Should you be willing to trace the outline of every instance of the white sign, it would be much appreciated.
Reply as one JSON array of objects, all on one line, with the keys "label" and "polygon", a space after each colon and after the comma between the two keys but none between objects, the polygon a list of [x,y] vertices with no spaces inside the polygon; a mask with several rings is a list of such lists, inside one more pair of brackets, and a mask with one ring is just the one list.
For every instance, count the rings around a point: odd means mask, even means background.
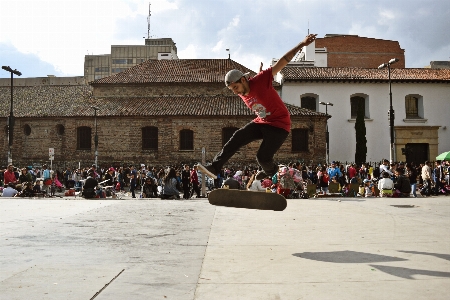
[{"label": "white sign", "polygon": [[49,148],[49,156],[54,156],[55,152],[54,153],[54,148]]}]

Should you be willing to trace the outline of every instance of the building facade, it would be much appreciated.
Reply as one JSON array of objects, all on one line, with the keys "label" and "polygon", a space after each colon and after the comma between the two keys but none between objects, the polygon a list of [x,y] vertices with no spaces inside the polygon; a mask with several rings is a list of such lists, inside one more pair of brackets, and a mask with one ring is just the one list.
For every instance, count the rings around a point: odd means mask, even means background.
[{"label": "building facade", "polygon": [[[384,158],[389,159],[390,137],[388,112],[389,107],[388,69],[340,68],[309,68],[289,66],[281,71],[283,101],[295,105],[317,111],[325,112],[325,107],[318,102],[330,102],[335,105],[328,107],[328,113],[332,116],[328,121],[330,136],[330,160],[354,161],[355,145],[355,128],[356,108],[359,102],[365,106],[365,122],[367,133],[367,161],[377,162]],[[395,141],[395,155],[396,161],[412,161],[417,164],[429,160],[433,161],[438,154],[450,150],[450,118],[448,117],[450,104],[450,70],[440,69],[397,69],[391,69],[392,85],[392,100],[395,113],[394,133]]]},{"label": "building facade", "polygon": [[[211,161],[213,157],[235,131],[253,119],[254,115],[237,96],[233,95],[224,85],[223,78],[229,69],[237,68],[255,75],[252,71],[229,59],[207,60],[149,60],[120,73],[94,81],[89,85],[71,78],[64,80],[57,78],[29,79],[42,84],[28,85],[15,78],[14,89],[14,114],[16,118],[12,151],[13,164],[18,166],[39,165],[49,162],[49,147],[55,151],[53,165],[57,168],[87,166],[94,162],[94,140],[95,132],[93,107],[97,107],[98,163],[102,166],[119,166],[131,163],[164,166],[170,164],[191,163],[201,161],[203,152],[207,161]],[[325,114],[286,104],[292,118],[292,132],[274,159],[280,162],[299,161],[316,163],[325,161],[325,128],[327,118]],[[256,141],[243,148],[230,160],[230,164],[254,164],[259,142]],[[0,88],[1,117],[6,121],[9,112],[10,88],[6,81]],[[0,134],[3,139],[2,164],[6,164],[8,145],[6,127]]]},{"label": "building facade", "polygon": [[87,82],[91,82],[95,80],[110,76],[124,71],[149,59],[157,60],[166,59],[178,59],[177,54],[177,46],[171,38],[160,38],[158,39],[145,39],[145,45],[111,45],[111,54],[91,55],[86,55],[84,65],[84,76]]}]

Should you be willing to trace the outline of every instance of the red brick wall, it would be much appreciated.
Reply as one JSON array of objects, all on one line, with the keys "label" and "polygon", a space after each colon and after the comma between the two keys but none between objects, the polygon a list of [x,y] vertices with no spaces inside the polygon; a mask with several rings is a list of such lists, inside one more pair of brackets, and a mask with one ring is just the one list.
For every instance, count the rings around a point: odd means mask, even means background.
[{"label": "red brick wall", "polygon": [[328,67],[349,67],[372,68],[376,68],[383,63],[387,62],[393,58],[398,58],[400,61],[392,65],[392,68],[405,68],[405,62],[404,49],[401,49],[399,44],[397,41],[393,41],[369,38],[354,36],[336,36],[332,37],[318,38],[316,41],[316,48],[321,48],[326,47],[328,53],[327,55]]}]

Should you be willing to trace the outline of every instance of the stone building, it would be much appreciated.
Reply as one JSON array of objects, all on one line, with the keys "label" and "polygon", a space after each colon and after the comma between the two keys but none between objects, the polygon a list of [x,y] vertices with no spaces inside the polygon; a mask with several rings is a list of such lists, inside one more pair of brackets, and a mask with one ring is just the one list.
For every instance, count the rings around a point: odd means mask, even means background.
[{"label": "stone building", "polygon": [[[103,166],[117,166],[130,163],[137,164],[141,163],[160,166],[171,164],[201,162],[203,148],[209,162],[236,129],[253,119],[254,115],[239,98],[231,93],[223,83],[224,74],[230,69],[237,68],[255,75],[251,70],[229,59],[188,59],[183,60],[149,60],[126,71],[85,84],[79,81],[62,82],[59,78],[34,79],[34,85],[25,85],[15,78],[14,85],[14,114],[16,118],[12,151],[13,164],[19,166],[48,164],[48,148],[56,149],[53,164],[56,168],[86,166],[94,163],[94,141],[95,131],[93,106],[97,107],[98,163]],[[286,105],[291,114],[292,124],[291,134],[276,156],[278,162],[298,161],[325,162],[325,131],[327,115],[287,104]],[[255,157],[259,142],[254,142],[245,147],[230,160],[230,164],[244,164],[255,163]],[[6,124],[6,118],[9,114],[10,88],[6,81],[1,81],[0,88],[1,117]],[[3,139],[2,164],[6,164],[8,146],[6,126],[0,135]]]}]

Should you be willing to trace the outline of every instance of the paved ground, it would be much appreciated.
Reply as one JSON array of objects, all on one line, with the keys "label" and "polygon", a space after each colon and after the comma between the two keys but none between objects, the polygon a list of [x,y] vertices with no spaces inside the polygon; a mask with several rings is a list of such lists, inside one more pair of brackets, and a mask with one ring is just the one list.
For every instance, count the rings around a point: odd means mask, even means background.
[{"label": "paved ground", "polygon": [[[325,199],[289,200],[287,209],[282,212],[260,211],[210,206],[207,200],[110,200],[36,199],[32,200],[0,198],[0,299],[209,299],[448,299],[450,292],[450,197],[439,197],[399,199],[355,198]],[[408,208],[396,207],[392,205],[415,205]]]}]

